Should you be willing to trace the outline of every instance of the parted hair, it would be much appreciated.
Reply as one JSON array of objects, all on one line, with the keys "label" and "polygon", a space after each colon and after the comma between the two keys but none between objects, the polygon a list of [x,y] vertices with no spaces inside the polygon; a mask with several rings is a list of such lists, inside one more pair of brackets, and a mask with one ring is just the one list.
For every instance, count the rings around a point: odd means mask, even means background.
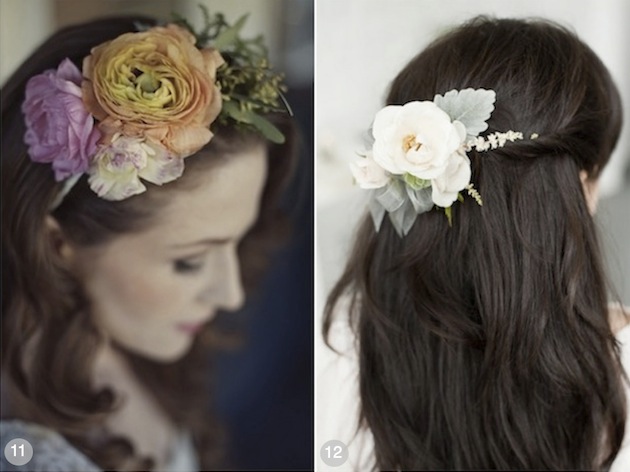
[{"label": "parted hair", "polygon": [[[409,62],[393,81],[385,103],[396,106],[415,100],[429,100],[452,89],[482,88],[495,90],[497,99],[487,132],[522,131],[526,139],[483,153],[470,152],[473,182],[483,198],[483,207],[468,198],[452,206],[452,227],[442,212],[435,210],[419,215],[408,236],[400,238],[387,218],[377,233],[368,214],[359,226],[349,263],[328,298],[323,332],[328,333],[341,299],[350,299],[350,323],[356,336],[360,371],[361,427],[369,428],[374,437],[377,469],[430,470],[461,469],[538,470],[602,470],[610,466],[623,441],[626,410],[618,346],[608,321],[607,288],[596,228],[588,207],[579,173],[584,172],[590,182],[598,178],[618,140],[622,119],[619,93],[603,63],[572,31],[548,21],[477,17],[441,36]],[[527,139],[535,132],[539,139]]]}]

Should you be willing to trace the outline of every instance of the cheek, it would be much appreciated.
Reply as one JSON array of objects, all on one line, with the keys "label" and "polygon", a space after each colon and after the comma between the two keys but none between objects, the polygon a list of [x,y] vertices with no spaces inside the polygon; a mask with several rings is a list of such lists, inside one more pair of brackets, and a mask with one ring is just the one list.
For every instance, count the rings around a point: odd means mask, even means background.
[{"label": "cheek", "polygon": [[168,313],[173,306],[182,302],[181,298],[183,287],[179,287],[170,280],[168,275],[149,270],[140,272],[127,270],[109,273],[107,277],[97,280],[92,291],[96,297],[95,301],[106,313],[114,310],[127,317],[138,318],[161,317],[163,313]]}]

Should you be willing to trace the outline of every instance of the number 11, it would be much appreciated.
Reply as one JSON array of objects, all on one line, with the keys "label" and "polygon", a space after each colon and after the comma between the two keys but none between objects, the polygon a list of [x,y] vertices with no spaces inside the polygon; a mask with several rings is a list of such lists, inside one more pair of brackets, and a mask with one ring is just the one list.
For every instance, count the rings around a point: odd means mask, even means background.
[{"label": "number 11", "polygon": [[20,449],[21,454],[19,455],[22,457],[24,457],[24,444],[20,444],[19,447],[17,444],[13,444],[11,447],[12,450],[13,448],[13,453],[14,457],[17,457],[17,449]]}]

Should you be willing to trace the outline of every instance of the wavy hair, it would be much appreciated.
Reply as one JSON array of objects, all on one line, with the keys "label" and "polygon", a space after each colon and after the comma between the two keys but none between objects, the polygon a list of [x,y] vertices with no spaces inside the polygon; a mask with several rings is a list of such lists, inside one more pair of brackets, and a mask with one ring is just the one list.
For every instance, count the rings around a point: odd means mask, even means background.
[{"label": "wavy hair", "polygon": [[[34,75],[55,67],[67,56],[79,67],[91,48],[126,32],[135,31],[136,23],[155,24],[155,20],[144,17],[103,19],[63,29],[46,41],[11,77],[1,91],[2,101],[1,161],[2,179],[2,373],[8,381],[11,415],[45,425],[57,431],[104,469],[145,470],[153,466],[151,458],[137,457],[128,438],[108,436],[96,445],[92,433],[118,405],[115,389],[94,390],[91,383],[93,361],[102,339],[90,315],[89,301],[83,292],[81,283],[62,267],[46,234],[44,221],[61,184],[54,182],[51,167],[31,162],[23,140],[25,125],[20,109],[27,80]],[[85,175],[52,214],[73,243],[85,246],[103,244],[122,233],[136,231],[150,225],[167,192],[182,191],[199,182],[191,177],[195,168],[208,167],[212,161],[262,141],[259,137],[225,127],[215,130],[215,137],[201,152],[186,159],[187,168],[182,178],[163,187],[149,186],[147,192],[121,202],[110,202],[97,197],[89,188]],[[217,346],[218,335],[209,327],[197,337],[188,355],[170,365],[153,362],[121,349],[137,377],[151,391],[174,423],[191,431],[202,469],[214,468],[221,464],[224,438],[211,410],[209,351]],[[238,247],[245,289],[250,292],[265,266],[266,256],[287,233],[288,223],[277,203],[293,168],[296,135],[292,121],[284,116],[269,116],[288,138],[284,145],[267,144],[268,173],[257,221]]]},{"label": "wavy hair", "polygon": [[350,322],[357,337],[362,426],[370,429],[374,437],[377,469],[518,469],[589,470],[609,467],[622,444],[626,414],[619,351],[608,320],[607,289],[596,229],[581,185],[580,172],[585,171],[590,181],[597,179],[619,138],[622,116],[619,94],[604,64],[575,34],[556,24],[541,20],[519,20],[478,17],[437,39],[407,65],[392,82],[386,102],[397,106],[415,100],[432,100],[435,94],[470,87],[496,90],[497,98],[487,133],[510,130],[540,134],[538,139],[520,141],[486,153],[470,152],[474,183],[483,197],[483,208],[470,199],[452,206],[452,228],[442,212],[432,211],[419,215],[410,233],[401,240],[387,218],[377,234],[368,215],[360,225],[348,265],[328,298],[323,329],[327,336],[339,299],[350,298]]}]

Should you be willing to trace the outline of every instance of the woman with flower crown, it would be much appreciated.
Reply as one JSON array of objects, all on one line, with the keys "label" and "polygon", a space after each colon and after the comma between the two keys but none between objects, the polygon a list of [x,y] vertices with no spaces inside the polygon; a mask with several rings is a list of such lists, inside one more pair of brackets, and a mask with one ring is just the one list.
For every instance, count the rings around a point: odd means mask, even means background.
[{"label": "woman with flower crown", "polygon": [[628,309],[607,304],[607,288],[593,215],[597,201],[597,181],[619,137],[622,115],[619,94],[607,70],[591,49],[566,29],[547,21],[475,18],[439,38],[409,62],[391,84],[384,108],[376,114],[372,127],[373,145],[351,166],[356,183],[369,191],[368,211],[357,232],[355,244],[344,272],[329,296],[324,317],[324,337],[338,355],[318,376],[318,383],[343,386],[325,411],[318,409],[318,429],[326,430],[325,438],[342,440],[348,447],[347,469],[408,470],[626,470],[630,465],[630,449],[623,446],[627,414],[628,320]]},{"label": "woman with flower crown", "polygon": [[[195,35],[184,21],[158,27],[148,18],[106,19],[66,28],[49,39],[19,68],[2,89],[2,402],[2,448],[14,437],[30,441],[34,454],[27,470],[85,471],[108,470],[207,470],[220,464],[221,434],[211,412],[206,363],[208,349],[218,341],[208,325],[219,310],[233,311],[240,308],[283,224],[277,201],[291,169],[295,131],[282,106],[282,77],[270,69],[260,42],[242,40],[237,33],[244,21],[230,27],[220,15],[210,21],[203,35]],[[10,463],[2,457],[3,470],[25,470],[22,466]]]}]

